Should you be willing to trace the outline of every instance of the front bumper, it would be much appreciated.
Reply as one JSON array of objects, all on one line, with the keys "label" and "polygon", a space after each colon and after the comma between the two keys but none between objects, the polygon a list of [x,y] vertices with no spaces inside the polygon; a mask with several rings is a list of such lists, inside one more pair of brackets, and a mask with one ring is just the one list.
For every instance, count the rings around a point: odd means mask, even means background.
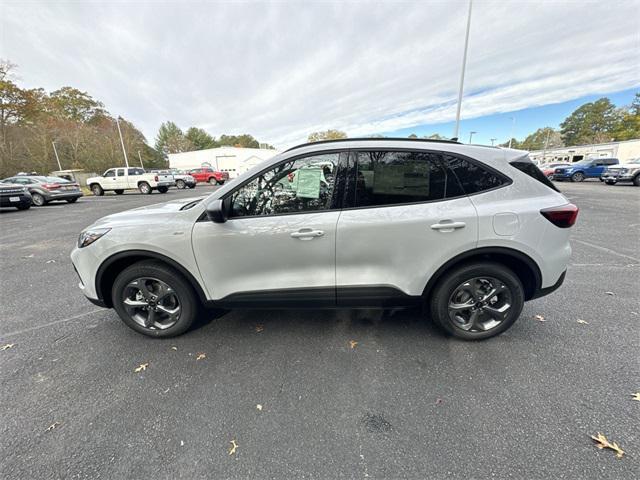
[{"label": "front bumper", "polygon": [[606,172],[600,177],[604,181],[614,181],[618,182],[627,181],[632,181],[635,176],[635,173],[624,173],[610,172]]},{"label": "front bumper", "polygon": [[0,195],[0,207],[21,207],[31,205],[32,201],[31,195],[23,192],[23,193],[8,194],[4,195]]}]

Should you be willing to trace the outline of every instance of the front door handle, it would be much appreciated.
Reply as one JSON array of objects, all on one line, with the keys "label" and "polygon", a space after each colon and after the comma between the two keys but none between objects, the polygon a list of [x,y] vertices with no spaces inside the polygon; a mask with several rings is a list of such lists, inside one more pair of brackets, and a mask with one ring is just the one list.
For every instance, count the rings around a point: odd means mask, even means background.
[{"label": "front door handle", "polygon": [[321,237],[324,235],[324,231],[319,230],[315,230],[308,228],[304,228],[290,234],[291,237],[303,240],[310,240],[314,238]]},{"label": "front door handle", "polygon": [[456,222],[449,220],[445,220],[438,223],[431,225],[431,229],[438,230],[444,233],[452,232],[457,229],[464,228],[467,224],[464,222],[459,222],[461,221]]}]

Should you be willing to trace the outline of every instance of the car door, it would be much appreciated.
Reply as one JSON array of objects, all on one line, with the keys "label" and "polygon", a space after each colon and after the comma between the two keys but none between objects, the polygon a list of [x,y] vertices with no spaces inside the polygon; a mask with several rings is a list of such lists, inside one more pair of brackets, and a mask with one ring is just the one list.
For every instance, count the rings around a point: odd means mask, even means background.
[{"label": "car door", "polygon": [[214,223],[205,218],[195,224],[192,233],[192,243],[198,267],[211,298],[232,305],[256,305],[275,304],[335,306],[335,257],[336,225],[340,214],[339,205],[341,196],[337,193],[335,177],[325,174],[332,166],[335,173],[341,159],[346,158],[346,154],[328,153],[290,158],[268,168],[225,195],[224,202],[229,208],[229,219],[223,223]]},{"label": "car door", "polygon": [[127,181],[126,169],[124,168],[117,168],[116,170],[116,174],[114,184],[114,188],[119,189],[124,189],[128,188]]},{"label": "car door", "polygon": [[475,247],[478,233],[476,211],[457,179],[446,166],[444,157],[437,152],[419,151],[365,150],[352,153],[349,159],[348,191],[338,223],[336,249],[337,305],[359,305],[406,303],[409,297],[419,298],[430,276],[445,262],[456,255]]},{"label": "car door", "polygon": [[104,172],[103,177],[102,185],[103,190],[113,190],[118,188],[117,185],[116,169],[110,169]]}]

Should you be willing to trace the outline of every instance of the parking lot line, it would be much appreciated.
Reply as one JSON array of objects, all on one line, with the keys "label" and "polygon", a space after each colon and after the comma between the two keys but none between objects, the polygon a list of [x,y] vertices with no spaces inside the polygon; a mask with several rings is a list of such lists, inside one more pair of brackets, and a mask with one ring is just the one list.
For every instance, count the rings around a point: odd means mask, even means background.
[{"label": "parking lot line", "polygon": [[574,238],[573,237],[572,241],[603,251],[607,253],[615,255],[632,260],[636,263],[640,263],[640,260],[634,257],[621,253],[617,252],[614,250],[605,247],[581,240]]},{"label": "parking lot line", "polygon": [[63,323],[81,318],[100,312],[105,312],[108,310],[102,309],[98,309],[87,312],[63,319],[58,320],[44,324],[16,331],[4,333],[0,333],[0,338],[3,338],[22,334]]}]

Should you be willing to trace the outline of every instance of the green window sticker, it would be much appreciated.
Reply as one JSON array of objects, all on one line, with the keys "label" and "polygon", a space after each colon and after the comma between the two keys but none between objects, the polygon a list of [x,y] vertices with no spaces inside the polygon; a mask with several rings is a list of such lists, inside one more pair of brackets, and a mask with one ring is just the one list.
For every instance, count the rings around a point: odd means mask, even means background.
[{"label": "green window sticker", "polygon": [[305,198],[318,199],[320,195],[320,186],[322,175],[321,169],[312,168],[314,169],[303,168],[296,171],[295,175],[297,178],[297,187],[296,196],[300,198]]}]

